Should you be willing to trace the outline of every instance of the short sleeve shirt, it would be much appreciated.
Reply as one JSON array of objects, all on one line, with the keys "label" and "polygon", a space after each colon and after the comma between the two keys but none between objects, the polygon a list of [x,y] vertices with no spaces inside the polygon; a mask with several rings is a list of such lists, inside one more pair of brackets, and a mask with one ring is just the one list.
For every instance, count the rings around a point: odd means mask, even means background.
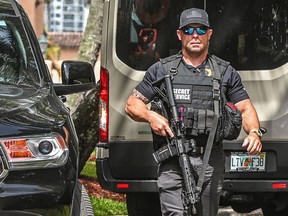
[{"label": "short sleeve shirt", "polygon": [[[241,101],[249,98],[249,97],[245,89],[240,76],[238,72],[230,65],[229,65],[226,70],[222,78],[222,89],[228,100],[235,104]],[[152,65],[147,71],[142,81],[137,85],[135,89],[141,93],[145,97],[150,101],[157,95],[157,93],[151,83],[165,76],[167,73],[162,65],[160,61]],[[187,69],[191,70],[191,72],[195,71],[197,68],[206,67],[204,66],[209,63],[206,61],[202,64],[196,68],[190,65],[186,64],[186,62],[182,59],[180,64],[184,64]]]}]

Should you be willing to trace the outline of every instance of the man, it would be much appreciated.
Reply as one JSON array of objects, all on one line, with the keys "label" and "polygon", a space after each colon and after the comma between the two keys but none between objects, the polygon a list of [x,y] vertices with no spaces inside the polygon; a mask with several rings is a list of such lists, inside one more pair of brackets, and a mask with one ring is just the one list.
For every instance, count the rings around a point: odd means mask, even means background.
[{"label": "man", "polygon": [[[182,88],[180,81],[176,86],[173,79],[173,85],[175,98],[181,98],[176,103],[185,104],[187,110],[194,100],[198,101],[198,105],[202,110],[205,103],[212,103],[207,100],[203,102],[202,98],[194,99],[194,94],[198,94],[189,84],[194,78],[200,80],[210,76],[211,67],[209,59],[211,57],[208,53],[209,42],[213,32],[209,23],[208,14],[203,10],[195,8],[191,8],[182,12],[180,19],[180,23],[177,35],[182,44],[182,48],[181,53],[171,58],[174,60],[178,58],[177,73],[174,77],[183,81]],[[151,66],[146,73],[143,81],[138,84],[127,101],[125,112],[134,120],[149,123],[153,132],[159,136],[173,138],[174,134],[170,127],[169,120],[157,113],[151,110],[146,105],[158,94],[150,83],[164,76],[167,72],[163,65],[171,60],[167,59],[161,62],[158,62]],[[233,103],[242,114],[242,124],[247,136],[244,141],[242,146],[247,149],[248,154],[258,154],[262,148],[260,128],[257,114],[242,83],[239,75],[233,67],[227,64],[222,78],[221,87],[227,99]],[[216,216],[218,211],[219,198],[222,187],[224,175],[224,155],[222,141],[213,144],[213,146],[208,166],[206,170],[204,182],[201,194],[201,199],[197,206],[197,214],[207,216]],[[165,215],[183,215],[183,204],[181,198],[182,185],[181,176],[181,171],[178,160],[172,159],[161,162],[159,169],[158,183],[162,214]],[[192,132],[188,137],[196,141],[196,145],[201,146],[205,146],[208,135],[204,132],[200,134],[200,130],[196,130],[196,134]],[[189,157],[193,168],[199,176],[201,170],[203,154],[200,153]],[[217,58],[220,65],[225,65],[225,61]],[[194,104],[191,110],[198,109]],[[182,100],[188,98],[189,102]],[[204,91],[204,95],[210,93]],[[184,78],[180,79],[182,75]]]}]

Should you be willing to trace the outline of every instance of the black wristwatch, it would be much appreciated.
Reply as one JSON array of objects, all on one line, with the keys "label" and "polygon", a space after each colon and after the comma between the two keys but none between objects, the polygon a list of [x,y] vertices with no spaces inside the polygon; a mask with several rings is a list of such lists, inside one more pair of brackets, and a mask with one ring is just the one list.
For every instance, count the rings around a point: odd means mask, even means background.
[{"label": "black wristwatch", "polygon": [[261,130],[259,129],[252,129],[249,133],[249,134],[252,133],[256,133],[260,139],[261,137],[262,139],[263,134]]}]

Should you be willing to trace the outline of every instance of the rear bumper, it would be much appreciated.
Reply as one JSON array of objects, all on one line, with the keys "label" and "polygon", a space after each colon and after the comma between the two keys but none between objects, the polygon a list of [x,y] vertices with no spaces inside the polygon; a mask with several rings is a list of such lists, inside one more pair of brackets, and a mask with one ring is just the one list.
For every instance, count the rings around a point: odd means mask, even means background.
[{"label": "rear bumper", "polygon": [[157,182],[156,178],[155,180],[147,180],[143,179],[139,180],[121,179],[115,179],[111,174],[111,172],[109,166],[108,159],[97,159],[96,162],[97,172],[97,176],[99,183],[101,186],[103,188],[110,191],[120,193],[142,192],[158,192]]},{"label": "rear bumper", "polygon": [[[100,184],[104,189],[119,193],[140,192],[158,192],[157,180],[140,180],[116,179],[112,176],[109,168],[107,159],[96,159],[97,169],[97,176]],[[263,180],[256,179],[258,180],[225,179],[223,185],[223,191],[234,192],[238,193],[255,192],[288,192],[288,179],[282,180]],[[277,188],[273,188],[273,184],[275,187]]]},{"label": "rear bumper", "polygon": [[238,180],[225,179],[223,185],[223,191],[242,193],[245,192],[287,192],[288,190],[288,179],[282,180],[258,180],[260,179],[254,180],[242,180],[236,179]]},{"label": "rear bumper", "polygon": [[230,156],[231,152],[244,152],[247,150],[242,148],[243,140],[239,140],[232,142],[224,142],[223,144],[225,155],[225,174],[223,186],[223,191],[226,191],[235,193],[258,192],[284,192],[288,191],[288,175],[287,171],[288,167],[288,159],[286,155],[288,150],[288,144],[286,140],[276,140],[270,141],[266,140],[262,140],[263,146],[262,152],[266,152],[266,161],[265,172],[230,172]]},{"label": "rear bumper", "polygon": [[97,176],[101,187],[107,190],[119,193],[142,192],[158,192],[157,181],[157,171],[158,167],[152,155],[153,151],[153,146],[152,142],[130,142],[120,141],[122,142],[98,143],[96,146],[96,158]]},{"label": "rear bumper", "polygon": [[[96,159],[97,173],[100,185],[105,189],[115,192],[121,193],[138,192],[157,192],[157,166],[151,155],[153,151],[151,142],[118,142],[101,145],[103,146],[97,145],[97,154],[99,154]],[[246,151],[242,147],[242,140],[238,140],[234,142],[224,142],[225,161],[225,176],[223,190],[234,193],[259,192],[283,192],[288,191],[287,187],[288,183],[288,175],[287,171],[288,165],[288,159],[286,155],[288,148],[287,141],[263,141],[263,151],[267,153],[266,170],[265,172],[229,172],[230,162],[230,153],[234,151]],[[104,148],[107,154],[101,154],[101,153]],[[274,184],[276,184],[277,188],[273,188]]]}]

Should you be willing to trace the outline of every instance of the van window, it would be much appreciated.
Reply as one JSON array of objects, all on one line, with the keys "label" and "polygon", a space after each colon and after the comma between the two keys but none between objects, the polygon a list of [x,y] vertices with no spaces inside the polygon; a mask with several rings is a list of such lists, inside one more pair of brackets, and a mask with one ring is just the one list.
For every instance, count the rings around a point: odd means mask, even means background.
[{"label": "van window", "polygon": [[210,45],[210,53],[214,54],[230,62],[237,70],[248,70],[271,69],[276,68],[286,63],[288,59],[288,37],[286,32],[288,28],[288,23],[287,19],[288,11],[288,1],[254,0],[209,0],[205,1],[177,0],[130,0],[122,1],[118,0],[117,24],[116,41],[116,52],[118,56],[124,63],[133,68],[139,70],[145,70],[160,58],[164,58],[172,54],[176,53],[181,49],[181,45],[176,35],[176,31],[178,27],[180,14],[185,8],[194,7],[199,7],[203,8],[206,4],[206,9],[210,17],[210,24],[214,31]]}]

